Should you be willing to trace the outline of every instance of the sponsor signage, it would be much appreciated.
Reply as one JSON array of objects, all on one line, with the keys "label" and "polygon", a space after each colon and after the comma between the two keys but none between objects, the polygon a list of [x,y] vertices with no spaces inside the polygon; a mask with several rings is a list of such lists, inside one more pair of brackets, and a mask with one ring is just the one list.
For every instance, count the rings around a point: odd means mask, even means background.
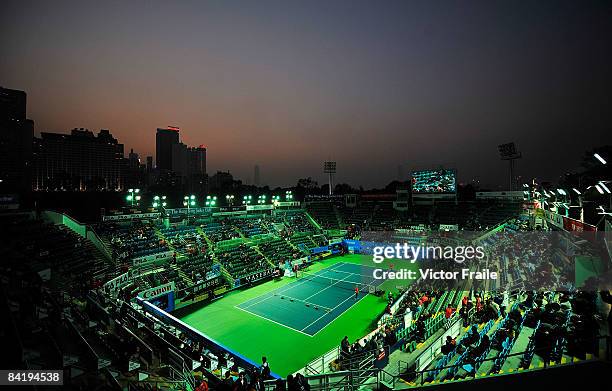
[{"label": "sponsor signage", "polygon": [[170,250],[171,251],[167,251],[159,253],[149,255],[135,258],[132,259],[133,266],[142,266],[155,261],[159,261],[168,259],[173,256],[174,252]]},{"label": "sponsor signage", "polygon": [[171,282],[146,290],[139,292],[138,296],[145,300],[150,300],[167,294],[174,291],[175,287],[174,282]]},{"label": "sponsor signage", "polygon": [[272,275],[274,269],[266,269],[268,270],[261,271],[242,278],[243,282],[246,283],[251,283],[268,277]]},{"label": "sponsor signage", "polygon": [[494,199],[522,201],[524,195],[523,191],[493,191],[489,192],[476,192],[476,199]]},{"label": "sponsor signage", "polygon": [[247,205],[246,210],[249,211],[258,211],[267,210],[271,210],[275,207],[271,204],[267,204],[269,205]]},{"label": "sponsor signage", "polygon": [[544,217],[546,221],[555,226],[559,228],[564,229],[564,221],[563,223],[564,218],[563,216],[557,213],[548,210],[544,210]]},{"label": "sponsor signage", "polygon": [[170,216],[182,215],[193,214],[193,215],[200,214],[209,214],[212,212],[212,208],[208,207],[197,207],[195,208],[182,208],[166,209],[166,213]]},{"label": "sponsor signage", "polygon": [[333,194],[335,195],[306,195],[305,198],[306,201],[343,201],[344,199],[344,195],[337,195]]},{"label": "sponsor signage", "polygon": [[563,228],[568,231],[581,232],[593,232],[598,230],[595,226],[582,222],[578,220],[567,217],[563,217]]},{"label": "sponsor signage", "polygon": [[130,279],[130,275],[129,272],[126,272],[113,279],[109,281],[104,285],[104,289],[110,292],[110,293],[114,293],[120,289],[123,286],[128,283]]},{"label": "sponsor signage", "polygon": [[458,231],[458,225],[454,224],[440,224],[439,229],[441,231]]},{"label": "sponsor signage", "polygon": [[103,221],[121,221],[139,219],[157,219],[161,217],[161,213],[157,212],[152,213],[140,213],[132,214],[110,215],[101,216]]},{"label": "sponsor signage", "polygon": [[279,201],[275,203],[276,208],[277,207],[298,207],[300,206],[300,202],[298,201]]},{"label": "sponsor signage", "polygon": [[223,279],[220,277],[217,277],[210,279],[192,287],[187,289],[188,293],[190,291],[195,294],[204,291],[213,289],[223,284]]}]

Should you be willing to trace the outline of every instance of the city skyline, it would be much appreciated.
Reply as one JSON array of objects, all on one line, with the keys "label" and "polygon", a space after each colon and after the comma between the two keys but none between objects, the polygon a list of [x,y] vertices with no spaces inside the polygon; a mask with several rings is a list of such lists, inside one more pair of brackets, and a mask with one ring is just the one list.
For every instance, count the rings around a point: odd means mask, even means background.
[{"label": "city skyline", "polygon": [[298,178],[311,176],[324,184],[323,160],[338,161],[337,182],[378,188],[396,178],[400,164],[408,174],[414,168],[455,167],[461,180],[476,178],[483,184],[506,186],[506,163],[499,160],[497,145],[514,140],[524,156],[517,164],[517,174],[533,173],[543,180],[556,180],[563,172],[577,169],[583,151],[610,142],[611,115],[606,106],[610,99],[610,6],[602,2],[540,4],[391,2],[380,4],[361,2],[310,5],[303,3],[184,2],[179,4],[110,3],[93,7],[70,2],[48,3],[6,3],[1,18],[4,55],[0,62],[0,85],[28,92],[28,117],[35,121],[35,132],[69,132],[71,128],[110,129],[129,151],[132,147],[142,158],[155,155],[155,130],[170,124],[181,127],[181,137],[187,145],[207,145],[209,173],[227,169],[243,181],[251,176],[255,161],[265,172],[265,183],[271,186],[295,185]]}]

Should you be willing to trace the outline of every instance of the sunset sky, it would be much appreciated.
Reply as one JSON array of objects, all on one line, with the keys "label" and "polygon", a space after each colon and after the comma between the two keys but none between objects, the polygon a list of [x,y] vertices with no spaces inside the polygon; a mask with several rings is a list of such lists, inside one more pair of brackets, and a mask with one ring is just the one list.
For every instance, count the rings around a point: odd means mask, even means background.
[{"label": "sunset sky", "polygon": [[28,92],[28,116],[35,121],[36,131],[66,132],[75,127],[108,128],[121,142],[144,157],[155,153],[155,128],[179,125],[184,143],[208,146],[208,171],[229,170],[242,180],[252,180],[254,164],[260,165],[262,183],[272,185],[294,185],[299,177],[312,176],[324,183],[322,160],[338,161],[338,181],[366,187],[381,186],[396,178],[400,164],[406,174],[412,169],[441,166],[456,168],[462,181],[478,178],[482,184],[507,185],[507,165],[498,158],[497,145],[514,140],[525,157],[516,165],[520,174],[553,180],[566,171],[576,169],[583,151],[612,141],[612,2],[558,1],[204,1],[3,1],[0,5],[0,85]]}]

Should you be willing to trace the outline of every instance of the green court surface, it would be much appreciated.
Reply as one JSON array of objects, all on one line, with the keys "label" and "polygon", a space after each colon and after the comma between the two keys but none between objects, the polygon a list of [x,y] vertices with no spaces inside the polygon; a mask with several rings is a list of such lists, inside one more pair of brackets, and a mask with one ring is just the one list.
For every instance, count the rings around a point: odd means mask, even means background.
[{"label": "green court surface", "polygon": [[[341,339],[346,335],[352,342],[372,331],[377,320],[386,307],[386,296],[380,297],[369,294],[354,302],[340,314],[332,319],[327,319],[326,324],[311,335],[288,327],[284,324],[275,322],[262,316],[250,313],[238,307],[243,304],[269,294],[297,281],[293,278],[285,278],[279,281],[270,281],[246,290],[230,292],[224,297],[181,317],[182,321],[199,330],[230,349],[236,351],[258,363],[262,356],[267,356],[272,371],[282,376],[299,370],[312,360],[322,355],[340,344]],[[314,264],[307,270],[312,274],[327,268],[331,268],[340,263],[349,263],[375,266],[371,261],[371,256],[357,255],[347,255],[331,258]],[[385,290],[384,284],[380,287]]]}]

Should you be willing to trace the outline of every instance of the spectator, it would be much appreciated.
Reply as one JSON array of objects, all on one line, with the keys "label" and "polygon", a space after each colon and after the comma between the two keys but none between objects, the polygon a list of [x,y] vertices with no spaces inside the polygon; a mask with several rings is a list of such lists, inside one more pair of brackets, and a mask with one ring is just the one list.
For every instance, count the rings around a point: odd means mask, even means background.
[{"label": "spectator", "polygon": [[267,361],[267,357],[263,356],[265,357],[262,357],[261,374],[261,378],[262,380],[266,380],[270,378],[270,375],[271,371],[269,365],[269,364]]},{"label": "spectator", "polygon": [[247,391],[248,389],[248,385],[245,373],[244,372],[240,372],[238,378],[234,383],[233,388],[234,391]]},{"label": "spectator", "polygon": [[219,390],[222,391],[231,391],[233,387],[233,379],[232,379],[230,370],[226,370],[225,375],[224,373],[224,378],[221,382],[219,386]]},{"label": "spectator", "polygon": [[446,319],[450,319],[454,313],[455,311],[455,307],[454,309],[450,303],[449,303],[445,310],[445,317]]},{"label": "spectator", "polygon": [[441,351],[445,356],[454,350],[456,345],[456,339],[452,338],[451,336],[447,336],[445,344],[442,346]]}]

